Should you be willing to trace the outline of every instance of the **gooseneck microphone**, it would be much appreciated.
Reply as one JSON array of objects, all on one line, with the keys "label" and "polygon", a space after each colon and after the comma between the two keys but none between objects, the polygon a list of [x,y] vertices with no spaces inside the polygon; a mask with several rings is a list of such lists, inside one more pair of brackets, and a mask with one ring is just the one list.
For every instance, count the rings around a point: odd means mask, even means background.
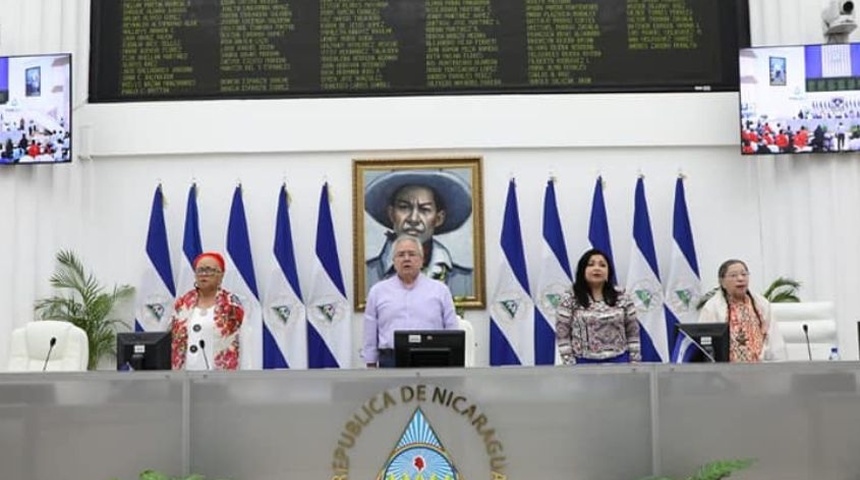
[{"label": "gooseneck microphone", "polygon": [[209,363],[207,355],[205,349],[205,341],[201,338],[198,343],[199,346],[205,362],[206,367],[207,371],[211,369]]},{"label": "gooseneck microphone", "polygon": [[809,336],[808,333],[808,326],[805,322],[802,326],[802,327],[805,337],[806,344],[807,348],[809,361],[812,361],[811,349]]},{"label": "gooseneck microphone", "polygon": [[52,351],[55,346],[57,342],[57,341],[56,337],[51,337],[48,351],[44,362],[43,369],[42,371],[46,371],[47,367]]}]

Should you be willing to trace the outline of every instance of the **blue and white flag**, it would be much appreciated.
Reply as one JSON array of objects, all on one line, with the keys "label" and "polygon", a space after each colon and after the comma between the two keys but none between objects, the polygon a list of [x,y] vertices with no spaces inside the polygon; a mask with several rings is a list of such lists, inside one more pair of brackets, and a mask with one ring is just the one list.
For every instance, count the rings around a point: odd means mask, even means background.
[{"label": "blue and white flag", "polygon": [[517,202],[515,181],[512,179],[509,184],[501,234],[501,244],[502,258],[498,282],[490,306],[490,365],[533,365],[535,357],[534,347],[535,343],[534,334],[535,306],[530,293]]},{"label": "blue and white flag", "polygon": [[182,256],[179,266],[177,288],[177,295],[180,296],[195,288],[195,278],[193,262],[203,251],[199,225],[199,217],[197,203],[197,184],[193,183],[188,192],[182,249]]},{"label": "blue and white flag", "polygon": [[244,317],[240,332],[240,368],[244,370],[262,368],[262,317],[260,297],[258,291],[242,194],[241,185],[237,185],[234,191],[228,224],[226,244],[227,250],[227,265],[226,279],[224,288],[238,296],[244,310]]},{"label": "blue and white flag", "polygon": [[556,310],[564,294],[571,289],[572,281],[571,270],[555,194],[554,179],[547,181],[545,192],[543,218],[543,238],[541,270],[536,290],[535,349],[535,365],[551,365],[555,363],[557,349],[555,336]]},{"label": "blue and white flag", "polygon": [[612,251],[610,234],[606,209],[603,192],[603,179],[599,175],[595,184],[592,207],[589,225],[588,237],[592,247],[599,250],[605,254],[609,262],[613,267],[613,277],[609,279],[612,284],[617,284],[617,279],[615,276],[615,265]]},{"label": "blue and white flag", "polygon": [[150,217],[146,245],[147,262],[141,285],[136,296],[135,319],[134,331],[162,331],[168,328],[173,312],[173,306],[176,292],[169,251],[169,247],[164,215],[164,196],[160,183],[155,190]]},{"label": "blue and white flag", "polygon": [[[701,296],[701,282],[694,242],[685,196],[683,177],[679,176],[676,182],[672,233],[673,239],[670,269],[666,284],[665,296],[667,308],[667,321],[673,325],[678,322],[687,323],[696,322],[698,317],[697,304]],[[670,331],[670,346],[673,351],[671,361],[676,362],[682,362],[687,361],[695,350],[689,339],[680,334],[676,337],[672,336],[674,329]],[[674,338],[674,346],[671,342]]]},{"label": "blue and white flag", "polygon": [[647,205],[643,178],[641,176],[636,183],[633,230],[633,242],[626,290],[631,296],[636,307],[640,326],[642,360],[653,362],[669,362],[670,356],[665,310],[653,237]]},{"label": "blue and white flag", "polygon": [[268,369],[281,368],[302,369],[307,368],[308,358],[306,328],[306,309],[302,299],[292,237],[288,195],[285,184],[279,190],[273,252],[275,263],[266,290],[263,314],[263,368]]},{"label": "blue and white flag", "polygon": [[309,324],[307,328],[308,346],[308,368],[350,368],[352,355],[351,309],[347,299],[340,264],[330,205],[328,182],[321,189],[312,282],[307,303]]}]

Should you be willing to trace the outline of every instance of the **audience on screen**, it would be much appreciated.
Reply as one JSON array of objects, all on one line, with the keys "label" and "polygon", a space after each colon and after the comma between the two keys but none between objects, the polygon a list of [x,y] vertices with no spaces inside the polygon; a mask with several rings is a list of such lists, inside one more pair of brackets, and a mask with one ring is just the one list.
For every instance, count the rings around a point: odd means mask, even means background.
[{"label": "audience on screen", "polygon": [[0,163],[58,162],[68,160],[70,152],[70,134],[63,118],[58,121],[59,127],[53,130],[37,124],[35,120],[22,117],[8,118],[8,111],[6,115],[0,114],[0,146]]}]

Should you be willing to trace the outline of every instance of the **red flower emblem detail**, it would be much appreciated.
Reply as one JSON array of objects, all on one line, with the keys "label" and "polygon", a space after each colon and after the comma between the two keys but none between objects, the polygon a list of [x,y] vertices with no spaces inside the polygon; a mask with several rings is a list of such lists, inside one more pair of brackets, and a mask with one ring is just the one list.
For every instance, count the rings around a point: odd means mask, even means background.
[{"label": "red flower emblem detail", "polygon": [[416,469],[420,472],[425,468],[425,462],[422,456],[417,456],[413,459],[413,463]]}]

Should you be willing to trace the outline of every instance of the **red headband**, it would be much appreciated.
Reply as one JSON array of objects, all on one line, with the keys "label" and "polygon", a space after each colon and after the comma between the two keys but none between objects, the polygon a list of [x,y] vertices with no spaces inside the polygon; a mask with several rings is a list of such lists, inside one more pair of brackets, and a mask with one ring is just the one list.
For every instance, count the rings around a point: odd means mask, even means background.
[{"label": "red headband", "polygon": [[200,260],[207,256],[212,258],[216,260],[220,267],[223,272],[225,269],[225,263],[224,259],[222,255],[216,252],[205,252],[198,255],[195,259],[193,263],[194,268],[196,269],[198,264]]}]

